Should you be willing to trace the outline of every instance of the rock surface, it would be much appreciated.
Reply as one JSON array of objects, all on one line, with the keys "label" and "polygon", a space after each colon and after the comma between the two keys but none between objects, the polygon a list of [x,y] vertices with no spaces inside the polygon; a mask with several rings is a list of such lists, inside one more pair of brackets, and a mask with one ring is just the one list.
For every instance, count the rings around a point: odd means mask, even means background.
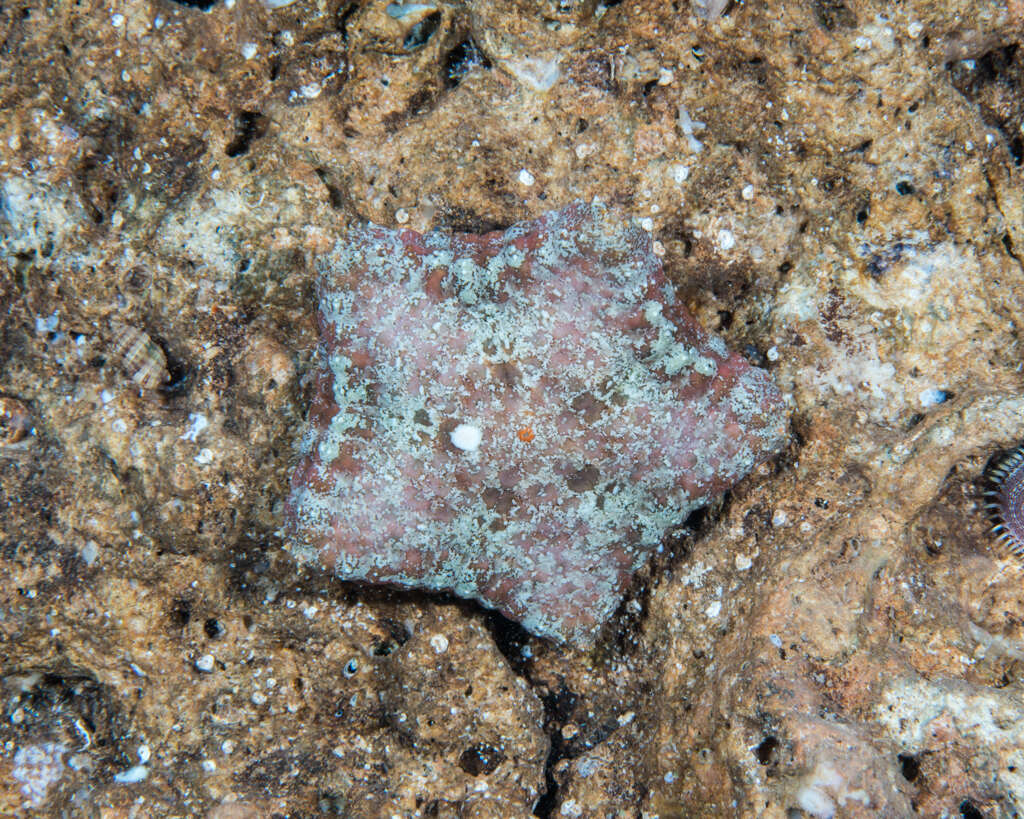
[{"label": "rock surface", "polygon": [[350,232],[323,263],[319,288],[320,362],[302,459],[293,476],[289,510],[298,553],[349,579],[452,592],[497,609],[537,634],[588,645],[617,606],[633,574],[673,527],[783,446],[787,421],[781,396],[768,377],[699,328],[676,299],[645,232],[602,204],[578,204],[485,236],[427,234],[370,226]]},{"label": "rock surface", "polygon": [[[1024,324],[1023,9],[1020,2],[798,0],[732,3],[714,20],[662,0],[602,4],[524,0],[435,4],[394,18],[389,0],[153,2],[56,4],[27,0],[0,9],[0,577],[0,815],[43,817],[574,817],[1007,817],[1024,811],[1021,747],[1024,600],[1021,570],[998,546],[985,511],[986,465],[1024,439],[1019,335]],[[700,324],[767,370],[795,404],[792,445],[670,536],[636,576],[606,633],[587,651],[532,636],[472,603],[358,587],[298,565],[280,538],[295,449],[313,392],[317,263],[352,224],[483,234],[597,196],[648,230],[681,301]],[[130,329],[159,373],[156,387],[117,355]]]}]

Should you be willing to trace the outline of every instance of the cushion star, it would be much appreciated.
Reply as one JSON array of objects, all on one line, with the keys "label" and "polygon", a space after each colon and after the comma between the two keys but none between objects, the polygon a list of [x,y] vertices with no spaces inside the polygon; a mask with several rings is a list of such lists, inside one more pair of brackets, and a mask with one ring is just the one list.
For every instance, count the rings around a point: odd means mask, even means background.
[{"label": "cushion star", "polygon": [[728,351],[721,340],[700,328],[677,299],[646,232],[600,202],[576,203],[500,232],[479,235],[423,234],[371,225],[354,228],[321,263],[319,289],[320,349],[315,393],[287,508],[294,551],[344,579],[450,592],[497,609],[535,633],[587,646],[618,605],[631,576],[671,528],[781,448],[786,437],[784,402],[768,374]]}]

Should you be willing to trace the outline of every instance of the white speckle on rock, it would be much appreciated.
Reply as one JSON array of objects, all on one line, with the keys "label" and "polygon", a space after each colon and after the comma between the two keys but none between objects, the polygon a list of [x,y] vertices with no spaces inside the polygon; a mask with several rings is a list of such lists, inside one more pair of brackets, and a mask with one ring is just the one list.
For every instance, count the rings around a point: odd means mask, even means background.
[{"label": "white speckle on rock", "polygon": [[734,563],[737,570],[742,571],[748,570],[752,565],[752,561],[750,557],[745,555],[737,555],[734,560]]},{"label": "white speckle on rock", "polygon": [[913,38],[917,38],[922,32],[924,27],[919,21],[913,21],[908,25],[907,30],[908,35]]},{"label": "white speckle on rock", "polygon": [[267,699],[266,695],[259,691],[255,691],[251,696],[251,700],[255,705],[260,706],[264,705],[266,703]]},{"label": "white speckle on rock", "polygon": [[775,527],[780,527],[786,525],[788,522],[788,516],[786,512],[780,509],[775,511],[772,518],[772,525]]},{"label": "white speckle on rock", "polygon": [[118,13],[116,13],[111,16],[111,23],[113,27],[118,28],[122,27],[125,22],[125,15]]},{"label": "white speckle on rock", "polygon": [[407,211],[403,208],[398,208],[395,212],[394,216],[395,220],[398,224],[403,224],[407,223],[409,219],[409,215]]},{"label": "white speckle on rock", "polygon": [[873,44],[871,38],[862,35],[855,38],[853,45],[859,50],[867,50],[871,49]]},{"label": "white speckle on rock", "polygon": [[681,184],[688,179],[690,172],[689,166],[678,164],[672,165],[671,174],[673,181],[677,184]]},{"label": "white speckle on rock", "polygon": [[29,745],[18,749],[14,756],[11,776],[21,784],[19,790],[28,799],[31,806],[37,806],[43,803],[51,786],[60,779],[64,771],[63,755],[67,751],[64,745],[57,743],[45,743],[37,745]]},{"label": "white speckle on rock", "polygon": [[727,251],[733,248],[736,244],[736,239],[734,234],[730,230],[723,228],[718,231],[717,236],[717,243],[719,248],[724,251]]},{"label": "white speckle on rock", "polygon": [[214,455],[212,450],[208,448],[204,448],[195,456],[194,461],[200,465],[207,465],[213,462],[214,458]]},{"label": "white speckle on rock", "polygon": [[560,811],[560,815],[568,817],[578,817],[582,816],[582,809],[578,802],[574,799],[568,799],[562,805]]},{"label": "white speckle on rock", "polygon": [[93,565],[98,555],[98,544],[94,541],[90,540],[80,549],[80,556],[87,566]]},{"label": "white speckle on rock", "polygon": [[201,656],[195,662],[195,667],[198,671],[209,673],[213,671],[214,667],[215,659],[213,655],[208,653]]},{"label": "white speckle on rock", "polygon": [[575,146],[574,151],[577,158],[581,160],[593,154],[597,151],[597,147],[591,143],[580,143]]},{"label": "white speckle on rock", "polygon": [[535,178],[529,170],[522,168],[518,173],[517,178],[520,184],[526,187],[532,186],[535,182]]},{"label": "white speckle on rock", "polygon": [[776,634],[773,633],[769,635],[769,640],[775,648],[782,649],[782,641],[780,637]]},{"label": "white speckle on rock", "polygon": [[520,82],[538,92],[545,92],[551,89],[558,81],[560,77],[559,59],[547,59],[536,57],[523,57],[504,61],[503,66]]},{"label": "white speckle on rock", "polygon": [[919,394],[919,399],[921,406],[926,408],[940,404],[947,400],[948,394],[943,390],[936,388],[929,388],[922,390]]},{"label": "white speckle on rock", "polygon": [[766,351],[766,357],[768,360],[773,362],[778,360],[780,356],[777,346],[773,346]]},{"label": "white speckle on rock", "polygon": [[699,153],[703,150],[703,146],[701,142],[697,140],[694,134],[705,128],[705,123],[692,120],[685,106],[680,106],[678,110],[677,119],[678,126],[685,137],[690,148],[695,153]]},{"label": "white speckle on rock", "polygon": [[721,601],[714,601],[706,608],[705,613],[708,618],[713,619],[717,618],[721,611],[722,605]]},{"label": "white speckle on rock", "polygon": [[115,774],[113,778],[116,783],[123,784],[134,784],[144,781],[148,776],[148,768],[143,765],[137,765]]},{"label": "white speckle on rock", "polygon": [[744,200],[749,201],[753,200],[755,194],[755,190],[753,184],[748,184],[741,190],[741,195]]},{"label": "white speckle on rock", "polygon": [[797,800],[801,808],[807,813],[817,819],[832,819],[835,814],[836,806],[832,799],[818,787],[805,787],[798,791]]},{"label": "white speckle on rock", "polygon": [[450,434],[450,439],[453,445],[459,449],[465,451],[476,451],[479,447],[482,441],[482,432],[478,427],[467,424],[459,424]]},{"label": "white speckle on rock", "polygon": [[639,225],[646,231],[651,233],[654,229],[654,224],[653,220],[649,217],[644,217],[639,220]]},{"label": "white speckle on rock", "polygon": [[242,56],[247,60],[253,59],[258,53],[258,48],[256,44],[252,42],[248,42],[242,45],[241,52]]},{"label": "white speckle on rock", "polygon": [[202,413],[190,413],[189,418],[189,426],[184,433],[180,436],[181,440],[195,442],[200,434],[209,426],[207,418]]},{"label": "white speckle on rock", "polygon": [[436,654],[443,654],[448,650],[449,642],[446,636],[442,634],[434,634],[429,641]]},{"label": "white speckle on rock", "polygon": [[59,325],[59,313],[56,311],[49,316],[43,317],[37,317],[35,320],[35,330],[37,334],[42,335],[56,331]]}]

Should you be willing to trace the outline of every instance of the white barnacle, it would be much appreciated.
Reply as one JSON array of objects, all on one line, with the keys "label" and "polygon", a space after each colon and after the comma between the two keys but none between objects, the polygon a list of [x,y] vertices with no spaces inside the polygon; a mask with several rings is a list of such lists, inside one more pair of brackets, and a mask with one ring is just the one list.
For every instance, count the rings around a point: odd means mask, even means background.
[{"label": "white barnacle", "polygon": [[460,424],[454,428],[450,434],[450,439],[453,445],[462,451],[472,452],[478,449],[482,441],[482,432],[478,427],[468,424]]}]

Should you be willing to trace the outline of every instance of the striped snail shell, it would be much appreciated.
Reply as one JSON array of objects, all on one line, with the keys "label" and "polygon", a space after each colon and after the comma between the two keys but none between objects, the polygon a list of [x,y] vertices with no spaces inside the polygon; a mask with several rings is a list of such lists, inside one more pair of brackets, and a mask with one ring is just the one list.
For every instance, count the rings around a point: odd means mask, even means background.
[{"label": "striped snail shell", "polygon": [[111,322],[111,329],[113,334],[110,350],[110,357],[117,362],[132,382],[145,389],[155,389],[166,383],[169,378],[166,356],[160,346],[144,332],[133,326],[118,322]]},{"label": "striped snail shell", "polygon": [[23,403],[11,397],[0,396],[0,446],[4,446],[17,443],[33,432],[33,425],[29,411]]}]

